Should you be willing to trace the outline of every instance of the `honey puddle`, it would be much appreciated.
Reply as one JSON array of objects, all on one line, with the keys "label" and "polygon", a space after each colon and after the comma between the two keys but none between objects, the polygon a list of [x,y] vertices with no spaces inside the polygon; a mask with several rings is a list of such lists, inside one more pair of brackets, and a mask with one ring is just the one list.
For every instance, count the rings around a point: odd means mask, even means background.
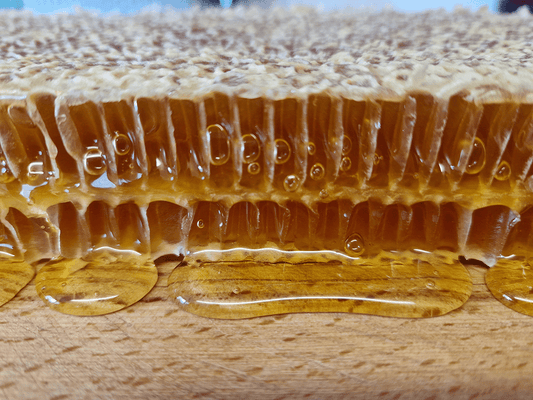
[{"label": "honey puddle", "polygon": [[507,307],[524,314],[533,316],[533,268],[531,264],[531,260],[528,260],[524,257],[512,257],[507,259],[502,259],[493,267],[488,270],[485,277],[486,284],[494,297]]},{"label": "honey puddle", "polygon": [[[335,312],[360,313],[394,317],[419,318],[438,316],[458,308],[467,301],[472,291],[472,282],[469,274],[463,265],[454,259],[452,252],[440,251],[430,254],[407,252],[398,253],[382,252],[374,258],[362,259],[343,256],[339,253],[325,251],[309,252],[278,252],[282,255],[274,262],[265,261],[272,256],[272,249],[254,251],[253,258],[245,255],[249,250],[240,251],[208,252],[210,257],[198,252],[184,259],[168,278],[168,285],[173,297],[184,311],[206,317],[224,319],[234,319],[300,312]],[[217,252],[220,260],[212,261]]]},{"label": "honey puddle", "polygon": [[158,275],[157,270],[152,260],[148,257],[135,252],[119,252],[111,250],[92,252],[88,256],[78,259],[70,259],[64,258],[51,261],[44,265],[36,275],[35,284],[38,295],[51,308],[62,313],[76,315],[98,315],[110,313],[122,309],[139,301],[151,290],[157,281]]},{"label": "honey puddle", "polygon": [[19,260],[11,258],[0,258],[0,306],[8,302],[22,289],[30,282],[34,275],[34,268],[29,264],[19,259]]},{"label": "honey puddle", "polygon": [[34,276],[34,267],[25,262],[15,243],[14,239],[11,233],[4,225],[0,223],[0,306],[8,302],[22,289],[29,283]]}]

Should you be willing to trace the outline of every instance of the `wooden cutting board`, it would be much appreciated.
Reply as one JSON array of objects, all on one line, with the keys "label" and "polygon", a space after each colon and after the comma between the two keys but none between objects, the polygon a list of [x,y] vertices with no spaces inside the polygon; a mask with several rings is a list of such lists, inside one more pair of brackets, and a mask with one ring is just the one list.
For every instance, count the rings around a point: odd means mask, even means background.
[{"label": "wooden cutting board", "polygon": [[533,318],[514,312],[493,299],[483,283],[484,267],[468,266],[474,281],[473,295],[462,308],[442,317],[420,320],[344,314],[294,314],[235,321],[206,319],[185,313],[169,300],[165,284],[173,263],[159,265],[161,273],[157,286],[145,299],[129,308],[113,314],[96,317],[73,317],[49,310],[36,295],[33,282],[0,310],[0,399],[183,399],[190,398],[223,399],[331,399],[344,398],[367,399],[532,399],[533,393]]}]

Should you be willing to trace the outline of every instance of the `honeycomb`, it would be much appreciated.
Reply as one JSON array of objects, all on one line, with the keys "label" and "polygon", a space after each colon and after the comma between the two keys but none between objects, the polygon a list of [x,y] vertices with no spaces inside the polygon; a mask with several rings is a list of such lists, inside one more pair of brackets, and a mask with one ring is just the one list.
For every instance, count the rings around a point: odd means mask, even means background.
[{"label": "honeycomb", "polygon": [[[412,42],[397,42],[398,53],[387,67],[372,45],[383,41],[375,14],[321,15],[309,9],[293,10],[286,19],[281,11],[238,10],[234,11],[196,10],[166,15],[156,27],[152,13],[125,16],[21,17],[20,21],[9,20],[7,40],[18,44],[17,35],[30,35],[36,46],[5,48],[25,53],[0,66],[0,145],[0,304],[8,301],[34,277],[37,293],[49,307],[68,314],[93,315],[117,311],[142,299],[158,281],[155,259],[166,254],[180,255],[180,261],[168,279],[169,294],[183,310],[214,318],[243,318],[291,312],[349,312],[413,318],[437,316],[459,308],[470,296],[473,282],[458,257],[480,260],[488,265],[487,284],[497,299],[515,310],[532,315],[530,255],[533,220],[533,82],[528,62],[509,62],[507,75],[490,69],[500,61],[494,54],[512,54],[520,41],[511,32],[506,43],[492,43],[476,38],[463,46],[469,55],[479,48],[492,49],[492,63],[454,68],[459,51],[449,51],[431,73],[408,61],[420,58],[416,45],[425,40],[426,46],[441,44],[439,34],[413,36]],[[526,33],[533,21],[522,14],[506,18],[458,11],[455,15],[427,13],[427,21],[434,20],[437,32],[451,17],[483,31],[491,20]],[[345,49],[361,28],[350,25],[359,18],[372,29],[366,54],[358,61]],[[306,40],[292,23],[316,20],[318,29]],[[408,17],[392,12],[390,30],[405,31]],[[142,48],[130,31],[135,26],[156,40]],[[216,32],[240,28],[232,49]],[[91,37],[50,43],[50,38],[68,36],[75,28]],[[108,38],[93,39],[104,26],[127,45],[116,44]],[[280,30],[268,29],[270,41],[256,38],[254,31],[275,24]],[[182,22],[186,33],[166,30],[171,22]],[[13,29],[33,19],[29,34]],[[64,60],[49,59],[57,48],[66,54]],[[189,60],[177,58],[171,45],[176,44]],[[65,65],[67,58],[79,53],[85,56]],[[53,22],[49,35],[36,39]],[[333,37],[338,41],[326,47],[325,39]],[[328,34],[313,46],[310,40]],[[7,19],[19,14],[12,12],[0,16]],[[284,41],[289,33],[296,43]],[[131,58],[137,48],[138,64]]]}]

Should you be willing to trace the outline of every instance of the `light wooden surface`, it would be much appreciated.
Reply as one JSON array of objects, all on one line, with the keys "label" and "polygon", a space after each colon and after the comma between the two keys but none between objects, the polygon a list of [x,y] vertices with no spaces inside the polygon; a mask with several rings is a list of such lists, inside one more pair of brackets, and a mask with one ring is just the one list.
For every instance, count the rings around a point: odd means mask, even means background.
[{"label": "light wooden surface", "polygon": [[157,287],[141,302],[117,313],[98,317],[72,317],[49,310],[36,295],[33,281],[12,301],[0,309],[0,399],[174,399],[193,398],[238,399],[242,398],[265,399],[299,398],[316,399],[358,398],[399,399],[530,399],[533,395],[533,319],[508,309],[492,298],[483,282],[484,268],[475,266],[469,267],[475,283],[474,292],[468,303],[460,309],[442,317],[419,320],[343,314],[296,314],[236,321],[206,319],[182,312],[169,299],[164,285],[172,263],[159,265],[161,274]]}]

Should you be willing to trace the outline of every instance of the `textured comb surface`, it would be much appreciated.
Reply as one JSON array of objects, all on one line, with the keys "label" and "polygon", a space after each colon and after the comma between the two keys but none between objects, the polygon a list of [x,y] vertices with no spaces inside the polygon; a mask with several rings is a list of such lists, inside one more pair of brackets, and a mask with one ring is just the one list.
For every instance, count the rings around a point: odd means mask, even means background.
[{"label": "textured comb surface", "polygon": [[135,94],[178,92],[182,95],[197,95],[220,87],[250,94],[283,97],[293,90],[297,93],[328,89],[352,95],[378,95],[395,97],[415,88],[428,88],[444,97],[470,86],[494,85],[526,95],[531,88],[532,48],[524,44],[533,40],[532,19],[527,12],[507,16],[496,16],[482,10],[476,13],[459,9],[451,14],[437,10],[414,15],[387,11],[380,13],[350,10],[324,14],[309,8],[264,10],[239,8],[235,10],[204,10],[148,12],[132,16],[111,15],[101,16],[86,12],[70,15],[34,16],[30,12],[5,11],[0,16],[3,28],[1,43],[0,79],[5,90],[22,93],[39,88],[65,92],[82,90],[95,96],[120,98],[121,94],[131,92]]}]

